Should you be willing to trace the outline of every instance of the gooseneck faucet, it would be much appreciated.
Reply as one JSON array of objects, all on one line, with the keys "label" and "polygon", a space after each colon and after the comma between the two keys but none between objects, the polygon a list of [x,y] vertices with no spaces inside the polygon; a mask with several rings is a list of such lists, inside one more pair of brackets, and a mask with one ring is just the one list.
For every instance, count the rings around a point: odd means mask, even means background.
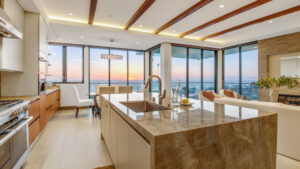
[{"label": "gooseneck faucet", "polygon": [[144,88],[145,92],[148,86],[149,86],[150,82],[153,77],[157,78],[159,82],[159,104],[162,104],[162,100],[166,97],[166,90],[163,91],[163,95],[162,92],[162,85],[161,78],[159,76],[155,75],[150,75],[152,76],[148,76],[150,77],[148,78]]}]

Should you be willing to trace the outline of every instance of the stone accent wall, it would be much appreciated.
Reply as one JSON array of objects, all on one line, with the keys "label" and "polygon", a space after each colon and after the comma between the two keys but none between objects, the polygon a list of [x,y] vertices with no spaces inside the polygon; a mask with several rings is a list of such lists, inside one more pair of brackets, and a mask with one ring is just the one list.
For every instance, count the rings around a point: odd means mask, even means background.
[{"label": "stone accent wall", "polygon": [[[259,78],[263,78],[267,76],[268,72],[268,67],[267,69],[268,61],[268,56],[273,55],[291,53],[300,51],[300,32],[296,32],[298,33],[294,33],[286,35],[271,38],[258,41],[258,59],[258,76]],[[269,94],[267,90],[261,90],[260,88],[259,93],[259,100],[265,101],[269,101]]]}]

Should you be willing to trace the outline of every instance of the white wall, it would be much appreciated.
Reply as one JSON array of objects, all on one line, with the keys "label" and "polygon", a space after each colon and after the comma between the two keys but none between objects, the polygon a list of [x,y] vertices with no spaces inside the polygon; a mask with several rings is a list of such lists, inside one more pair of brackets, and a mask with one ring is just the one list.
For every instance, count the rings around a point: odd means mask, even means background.
[{"label": "white wall", "polygon": [[88,47],[85,47],[84,50],[84,83],[80,84],[59,84],[59,85],[61,88],[61,107],[73,106],[75,105],[74,94],[72,86],[74,85],[78,88],[79,94],[81,99],[88,99],[89,93],[89,52]]}]

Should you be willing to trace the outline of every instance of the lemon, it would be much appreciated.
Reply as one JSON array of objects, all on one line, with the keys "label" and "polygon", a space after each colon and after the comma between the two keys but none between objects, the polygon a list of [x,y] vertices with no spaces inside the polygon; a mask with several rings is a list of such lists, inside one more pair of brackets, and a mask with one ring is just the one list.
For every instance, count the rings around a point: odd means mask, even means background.
[{"label": "lemon", "polygon": [[182,101],[180,101],[184,104],[187,104],[188,103],[188,99],[182,99]]}]

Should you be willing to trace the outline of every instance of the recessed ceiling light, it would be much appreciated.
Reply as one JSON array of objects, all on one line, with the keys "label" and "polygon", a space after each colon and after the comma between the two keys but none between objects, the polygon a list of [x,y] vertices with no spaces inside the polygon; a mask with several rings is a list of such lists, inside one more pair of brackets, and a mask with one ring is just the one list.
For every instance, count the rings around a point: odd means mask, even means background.
[{"label": "recessed ceiling light", "polygon": [[172,30],[172,32],[176,32],[176,30]]},{"label": "recessed ceiling light", "polygon": [[66,15],[73,16],[73,13],[69,12],[70,13],[66,13],[68,14]]},{"label": "recessed ceiling light", "polygon": [[84,36],[82,35],[80,35],[80,38],[84,38]]},{"label": "recessed ceiling light", "polygon": [[270,23],[273,23],[273,21],[271,20],[267,21]]},{"label": "recessed ceiling light", "polygon": [[218,7],[223,8],[226,6],[222,4]]},{"label": "recessed ceiling light", "polygon": [[143,27],[143,25],[139,25],[139,27]]}]

